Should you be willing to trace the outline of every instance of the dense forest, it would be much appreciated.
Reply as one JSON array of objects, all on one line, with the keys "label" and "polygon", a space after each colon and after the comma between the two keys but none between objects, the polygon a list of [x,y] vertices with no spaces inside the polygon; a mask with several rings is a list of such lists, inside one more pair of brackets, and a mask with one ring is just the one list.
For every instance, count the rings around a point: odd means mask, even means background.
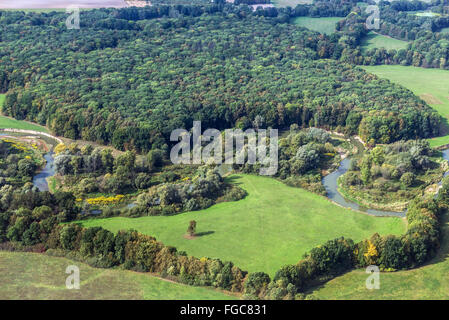
[{"label": "dense forest", "polygon": [[205,6],[163,6],[143,8],[104,9],[81,12],[81,30],[66,30],[64,13],[42,13],[0,12],[1,41],[0,46],[0,92],[7,92],[3,113],[19,119],[26,119],[47,125],[56,135],[108,144],[122,150],[148,151],[155,148],[166,149],[168,136],[174,128],[191,128],[192,120],[201,120],[205,128],[251,127],[255,118],[263,119],[263,127],[283,128],[295,123],[302,127],[316,126],[361,135],[366,141],[387,143],[401,139],[425,138],[438,135],[440,117],[422,101],[403,88],[369,74],[351,65],[334,61],[346,55],[346,44],[335,36],[327,36],[284,22],[282,17],[292,12],[290,8],[272,17],[264,17],[259,10],[254,12],[246,6],[212,4]]}]

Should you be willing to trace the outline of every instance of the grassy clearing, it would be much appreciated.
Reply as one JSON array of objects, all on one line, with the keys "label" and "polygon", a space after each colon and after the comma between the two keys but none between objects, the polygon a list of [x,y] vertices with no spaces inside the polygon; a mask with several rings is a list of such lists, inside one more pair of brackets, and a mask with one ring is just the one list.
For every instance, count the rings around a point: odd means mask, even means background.
[{"label": "grassy clearing", "polygon": [[[289,187],[272,178],[248,175],[234,175],[230,177],[234,183],[240,184],[249,194],[242,201],[221,203],[204,210],[171,216],[155,216],[135,218],[118,217],[105,219],[94,219],[83,222],[84,227],[101,226],[114,232],[123,229],[135,229],[143,233],[155,236],[159,240],[197,257],[209,257],[232,261],[244,270],[253,271],[264,271],[272,275],[283,265],[295,263],[300,260],[305,252],[327,240],[342,236],[360,240],[370,236],[375,232],[382,234],[402,234],[406,228],[403,220],[396,218],[380,218],[366,215],[336,206],[325,198],[302,189]],[[197,232],[202,235],[194,239],[185,239],[184,236],[190,220],[197,220]]]},{"label": "grassy clearing", "polygon": [[[0,129],[5,128],[11,128],[20,129],[31,130],[48,133],[48,131],[45,127],[30,123],[30,122],[25,121],[21,121],[0,115]],[[1,109],[5,100],[6,95],[4,94],[0,94],[0,109]]]},{"label": "grassy clearing", "polygon": [[435,17],[442,16],[440,15],[442,14],[433,12],[427,11],[424,11],[420,12],[416,12],[415,15],[421,17]]},{"label": "grassy clearing", "polygon": [[[0,251],[0,300],[11,299],[17,300],[32,299],[100,299],[140,299],[171,300],[192,299],[196,300],[209,299],[233,299],[237,297],[227,295],[217,290],[207,288],[190,286],[169,282],[144,273],[137,273],[124,270],[102,269],[92,268],[85,264],[58,257],[53,257],[40,254]],[[67,290],[65,284],[67,275],[65,271],[68,265],[77,265],[80,269],[80,290]]]},{"label": "grassy clearing", "polygon": [[337,17],[327,17],[319,18],[303,17],[299,17],[294,19],[294,24],[303,27],[326,34],[331,34],[335,31],[336,23],[344,18]]},{"label": "grassy clearing", "polygon": [[313,293],[321,299],[392,299],[449,299],[449,281],[446,280],[449,273],[449,214],[446,214],[443,223],[443,239],[441,248],[438,256],[424,266],[416,269],[391,273],[381,273],[380,278],[380,289],[376,290],[367,290],[365,284],[366,279],[369,275],[365,273],[365,270],[356,270],[334,279],[324,285]]},{"label": "grassy clearing", "polygon": [[7,117],[4,116],[0,116],[0,129],[5,128],[11,128],[18,129],[31,130],[48,133],[48,131],[45,127],[25,121],[21,121]]},{"label": "grassy clearing", "polygon": [[362,41],[361,46],[362,51],[366,51],[375,48],[384,48],[387,50],[396,49],[394,50],[405,49],[408,43],[405,41],[395,39],[384,35],[378,34],[374,32],[370,32]]},{"label": "grassy clearing", "polygon": [[449,27],[445,28],[443,28],[439,31],[442,33],[449,33]]},{"label": "grassy clearing", "polygon": [[[438,69],[428,69],[409,66],[385,65],[379,66],[364,66],[363,68],[367,71],[375,74],[382,78],[386,78],[409,89],[415,94],[419,96],[449,121],[449,71]],[[430,143],[432,147],[440,146],[445,144],[449,144],[449,135],[445,135],[447,136],[430,139]]]}]

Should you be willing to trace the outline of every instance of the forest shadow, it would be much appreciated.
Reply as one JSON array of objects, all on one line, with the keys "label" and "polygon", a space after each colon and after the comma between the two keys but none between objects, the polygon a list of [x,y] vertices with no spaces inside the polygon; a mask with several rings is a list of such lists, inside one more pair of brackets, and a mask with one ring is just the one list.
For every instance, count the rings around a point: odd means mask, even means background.
[{"label": "forest shadow", "polygon": [[244,182],[239,181],[243,178],[242,177],[241,175],[231,175],[233,176],[229,176],[225,178],[225,180],[227,183],[231,183],[236,185],[240,185]]},{"label": "forest shadow", "polygon": [[444,136],[449,135],[449,126],[448,119],[444,117],[443,118],[440,123],[439,132],[439,136]]},{"label": "forest shadow", "polygon": [[439,249],[435,257],[428,262],[422,265],[423,266],[431,265],[440,263],[445,262],[448,260],[449,256],[449,213],[447,210],[442,216],[440,219],[440,223],[441,227],[440,226],[441,236],[441,244]]},{"label": "forest shadow", "polygon": [[215,233],[215,231],[207,231],[203,232],[200,232],[195,234],[195,237],[200,237],[209,235]]}]

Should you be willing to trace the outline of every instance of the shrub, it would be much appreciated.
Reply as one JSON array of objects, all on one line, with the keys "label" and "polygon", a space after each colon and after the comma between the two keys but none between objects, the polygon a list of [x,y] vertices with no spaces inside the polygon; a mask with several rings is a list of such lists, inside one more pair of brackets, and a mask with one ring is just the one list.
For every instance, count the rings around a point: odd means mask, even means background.
[{"label": "shrub", "polygon": [[410,172],[403,173],[400,179],[401,183],[406,187],[410,187],[414,184],[415,180],[416,177],[414,173]]}]

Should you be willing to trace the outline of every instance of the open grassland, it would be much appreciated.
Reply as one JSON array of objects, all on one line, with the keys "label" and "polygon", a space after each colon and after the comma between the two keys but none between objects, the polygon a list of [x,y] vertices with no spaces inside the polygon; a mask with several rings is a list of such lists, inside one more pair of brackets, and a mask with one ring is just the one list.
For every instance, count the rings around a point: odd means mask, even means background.
[{"label": "open grassland", "polygon": [[371,32],[362,40],[361,47],[362,51],[366,51],[375,48],[384,48],[387,50],[396,49],[394,50],[405,49],[408,43],[405,41],[399,40],[383,35]]},{"label": "open grassland", "polygon": [[[377,232],[381,234],[400,234],[404,232],[405,225],[402,219],[374,217],[342,208],[332,203],[325,198],[302,189],[289,187],[272,178],[248,175],[234,175],[229,178],[244,188],[249,193],[245,199],[235,202],[220,203],[205,210],[190,212],[172,216],[154,216],[135,218],[120,217],[88,220],[82,223],[86,227],[101,226],[114,232],[123,229],[134,229],[146,234],[152,235],[165,244],[173,246],[197,257],[208,257],[231,261],[241,268],[250,271],[264,271],[272,275],[283,265],[295,263],[301,259],[304,253],[328,240],[342,236],[351,238],[357,241],[368,237]],[[191,239],[184,238],[190,220],[196,220],[198,237]]]},{"label": "open grassland", "polygon": [[[195,300],[212,299],[231,299],[235,297],[213,289],[201,287],[196,287],[170,282],[147,274],[121,270],[92,268],[85,264],[58,257],[53,257],[41,254],[0,251],[0,300],[11,299],[17,300],[32,299],[110,299],[127,299],[172,300],[191,299]],[[66,279],[69,275],[64,272],[69,265],[77,265],[80,269],[80,290],[68,290],[65,285]]]},{"label": "open grassland", "polygon": [[[22,121],[16,120],[12,118],[3,116],[0,115],[0,129],[5,128],[11,128],[20,129],[33,130],[41,132],[48,132],[48,131],[45,127],[30,123],[26,121]],[[2,107],[5,100],[5,94],[0,94],[0,111]]]},{"label": "open grassland", "polygon": [[325,17],[319,18],[303,17],[299,17],[294,19],[294,24],[303,27],[325,34],[331,34],[335,31],[336,23],[344,18],[336,17]]},{"label": "open grassland", "polygon": [[[385,65],[378,66],[363,66],[366,71],[373,73],[382,78],[386,78],[407,88],[427,102],[432,107],[436,110],[445,118],[449,120],[449,71],[438,69],[428,69],[409,66]],[[447,136],[430,139],[430,144],[434,147],[449,144],[449,135],[445,135]]]},{"label": "open grassland", "polygon": [[427,264],[419,268],[411,270],[380,274],[380,289],[376,290],[370,290],[366,289],[365,282],[369,275],[365,273],[365,270],[356,270],[334,279],[327,283],[321,288],[316,290],[313,294],[322,299],[442,299],[446,300],[449,299],[449,283],[447,276],[449,273],[449,214],[446,214],[443,222],[443,236],[441,249],[437,256]]}]

